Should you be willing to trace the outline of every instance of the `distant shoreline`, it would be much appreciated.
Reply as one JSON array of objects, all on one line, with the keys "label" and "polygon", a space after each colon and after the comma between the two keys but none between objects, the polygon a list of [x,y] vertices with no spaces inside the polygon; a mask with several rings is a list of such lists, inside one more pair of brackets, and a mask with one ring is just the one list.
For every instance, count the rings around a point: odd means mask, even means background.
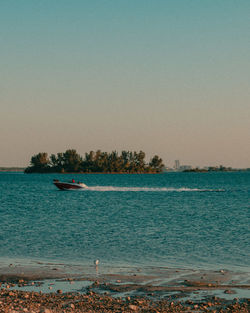
[{"label": "distant shoreline", "polygon": [[218,169],[213,170],[201,169],[190,169],[182,171],[180,172],[189,173],[202,173],[219,172],[235,172],[242,171],[240,172],[250,171],[250,168],[244,168],[246,169],[242,168],[244,169],[226,169],[222,170]]},{"label": "distant shoreline", "polygon": [[[58,172],[43,172],[37,173],[39,172],[27,173],[30,174],[68,174],[72,175],[79,174],[155,174],[176,173],[201,173],[222,172],[226,172],[230,173],[235,172],[246,172],[250,171],[250,168],[244,168],[242,169],[221,170],[212,170],[198,169],[194,169],[179,171],[164,171],[159,173],[155,172],[145,172],[139,173],[133,172],[135,173],[115,172],[66,172],[62,173]],[[25,172],[25,168],[13,167],[0,167],[0,173],[11,172]]]},{"label": "distant shoreline", "polygon": [[0,172],[24,172],[25,168],[23,167],[0,167]]}]

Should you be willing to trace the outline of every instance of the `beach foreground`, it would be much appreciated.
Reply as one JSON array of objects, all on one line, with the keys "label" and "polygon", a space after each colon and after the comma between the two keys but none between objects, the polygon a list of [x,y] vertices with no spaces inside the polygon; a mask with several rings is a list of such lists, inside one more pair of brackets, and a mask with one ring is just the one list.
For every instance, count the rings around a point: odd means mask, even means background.
[{"label": "beach foreground", "polygon": [[209,301],[205,301],[197,303],[189,300],[183,303],[170,301],[164,299],[155,301],[147,299],[143,297],[136,297],[132,298],[128,297],[125,299],[115,298],[105,295],[101,295],[91,292],[87,294],[80,294],[72,293],[60,294],[60,290],[56,293],[44,294],[36,292],[26,292],[14,290],[10,291],[11,290],[2,289],[0,293],[0,312],[7,312],[11,313],[20,312],[42,312],[46,313],[59,312],[250,312],[250,301],[246,300],[239,302],[236,300],[230,301],[214,298]]},{"label": "beach foreground", "polygon": [[19,312],[42,312],[46,313],[61,312],[215,312],[250,312],[249,283],[249,276],[243,272],[231,272],[226,270],[212,271],[160,267],[137,268],[139,267],[117,268],[90,266],[71,266],[64,264],[32,262],[27,266],[18,263],[0,266],[0,312],[14,313]]}]

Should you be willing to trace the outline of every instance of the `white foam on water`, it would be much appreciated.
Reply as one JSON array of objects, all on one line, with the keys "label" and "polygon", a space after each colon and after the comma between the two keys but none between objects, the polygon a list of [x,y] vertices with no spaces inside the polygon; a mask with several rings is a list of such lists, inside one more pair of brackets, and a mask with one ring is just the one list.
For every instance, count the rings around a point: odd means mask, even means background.
[{"label": "white foam on water", "polygon": [[106,186],[86,186],[86,188],[81,190],[97,191],[102,192],[114,191],[125,192],[152,192],[220,192],[225,190],[220,189],[214,190],[216,189],[208,189],[190,188],[182,187],[180,188],[166,187],[126,187]]}]

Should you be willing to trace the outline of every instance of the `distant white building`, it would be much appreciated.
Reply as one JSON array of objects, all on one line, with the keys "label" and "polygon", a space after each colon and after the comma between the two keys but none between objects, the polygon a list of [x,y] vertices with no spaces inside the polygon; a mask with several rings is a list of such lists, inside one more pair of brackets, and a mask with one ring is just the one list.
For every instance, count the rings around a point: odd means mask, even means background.
[{"label": "distant white building", "polygon": [[179,170],[181,171],[188,170],[192,169],[192,166],[188,165],[184,165],[180,166]]},{"label": "distant white building", "polygon": [[166,165],[163,169],[163,172],[169,172],[173,171],[173,168],[171,168],[167,166]]},{"label": "distant white building", "polygon": [[175,160],[174,168],[175,170],[179,170],[180,168],[180,161],[179,160]]}]

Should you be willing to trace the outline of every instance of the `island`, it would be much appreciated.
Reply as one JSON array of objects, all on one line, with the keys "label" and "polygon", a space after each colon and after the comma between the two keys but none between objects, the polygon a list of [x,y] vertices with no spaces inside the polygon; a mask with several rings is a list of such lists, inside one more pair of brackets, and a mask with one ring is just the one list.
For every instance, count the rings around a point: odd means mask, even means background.
[{"label": "island", "polygon": [[49,157],[47,152],[41,152],[31,157],[30,165],[25,169],[24,173],[130,173],[128,174],[137,173],[162,173],[164,168],[163,160],[157,155],[153,156],[148,163],[145,160],[146,154],[142,151],[137,152],[135,151],[127,151],[123,150],[120,154],[115,150],[110,153],[99,150],[86,153],[84,157],[77,153],[75,149],[68,149],[63,153],[51,154]]}]

